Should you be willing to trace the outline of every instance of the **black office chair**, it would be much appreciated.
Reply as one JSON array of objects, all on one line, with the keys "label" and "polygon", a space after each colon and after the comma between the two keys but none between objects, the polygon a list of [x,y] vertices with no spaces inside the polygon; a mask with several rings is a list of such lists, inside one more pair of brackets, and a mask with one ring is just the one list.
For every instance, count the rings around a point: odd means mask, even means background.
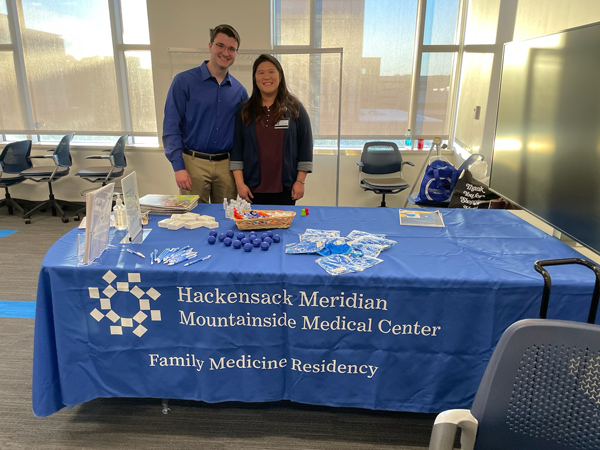
[{"label": "black office chair", "polygon": [[40,210],[44,211],[47,207],[51,207],[52,215],[56,216],[58,211],[61,215],[62,222],[65,223],[69,221],[60,205],[60,201],[55,199],[52,189],[52,182],[64,177],[69,173],[72,164],[72,160],[69,149],[74,135],[73,133],[63,137],[51,155],[38,155],[30,157],[33,158],[52,158],[54,166],[43,166],[35,167],[22,171],[21,174],[25,179],[37,182],[47,182],[49,189],[49,199],[40,203],[23,215],[26,224],[31,223],[31,215]]},{"label": "black office chair", "polygon": [[386,207],[385,194],[396,194],[410,187],[409,183],[404,180],[402,176],[402,169],[405,164],[414,165],[411,161],[403,161],[400,151],[395,143],[391,142],[366,142],[361,154],[361,161],[356,163],[359,167],[359,181],[360,187],[364,190],[369,190],[382,195],[381,207]]},{"label": "black office chair", "polygon": [[31,168],[32,164],[30,156],[32,144],[32,140],[25,140],[7,144],[0,155],[0,188],[5,188],[5,196],[4,200],[0,200],[0,207],[6,205],[8,209],[8,214],[13,216],[13,208],[24,214],[24,210],[11,196],[8,188],[24,181],[26,179],[19,174],[24,170]]},{"label": "black office chair", "polygon": [[[125,135],[120,137],[112,149],[102,150],[109,153],[105,155],[97,155],[87,156],[86,159],[104,159],[109,161],[110,165],[88,167],[79,171],[74,175],[93,183],[103,183],[100,185],[104,186],[111,181],[122,176],[127,165],[125,154],[125,149],[129,135]],[[74,220],[79,221],[85,212],[85,207],[75,213]],[[81,193],[81,195],[85,195],[88,190]]]}]

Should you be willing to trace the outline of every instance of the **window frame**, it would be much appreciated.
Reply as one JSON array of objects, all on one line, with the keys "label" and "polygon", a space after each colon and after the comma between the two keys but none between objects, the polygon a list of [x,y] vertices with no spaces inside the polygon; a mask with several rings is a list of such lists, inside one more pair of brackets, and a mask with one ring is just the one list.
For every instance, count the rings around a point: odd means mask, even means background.
[{"label": "window frame", "polygon": [[[417,8],[415,34],[415,45],[413,53],[411,89],[407,128],[413,130],[412,148],[415,148],[415,139],[431,140],[435,137],[439,137],[449,142],[453,142],[456,125],[456,111],[458,104],[458,95],[466,22],[466,15],[468,0],[458,0],[457,20],[455,37],[457,42],[447,45],[431,44],[427,45],[423,44],[427,6],[427,0],[417,0]],[[445,135],[435,135],[414,134],[417,124],[418,100],[423,53],[451,53],[455,55],[450,81],[450,89],[447,107],[446,131]],[[297,48],[305,47],[314,48],[320,48],[320,34],[317,29],[317,7],[322,4],[322,0],[310,0],[310,45],[293,46]],[[277,31],[280,26],[277,22],[277,4],[285,0],[272,0],[272,46],[275,53],[280,49],[290,48],[290,45],[278,45],[276,41],[277,37]],[[381,138],[393,140],[403,140],[404,135],[388,135]],[[341,140],[361,140],[360,136],[350,136],[342,135]]]},{"label": "window frame", "polygon": [[[124,44],[123,39],[123,19],[121,5],[121,0],[106,0],[108,4],[113,48],[113,53],[121,127],[121,131],[116,130],[104,132],[89,130],[80,130],[76,132],[78,136],[111,136],[129,134],[128,145],[135,145],[135,137],[158,137],[158,132],[141,132],[132,130],[132,123],[131,104],[129,96],[129,77],[125,55],[126,51],[151,51],[151,44]],[[13,52],[16,79],[24,128],[20,130],[0,130],[0,140],[7,141],[7,135],[25,135],[35,144],[42,143],[41,136],[70,134],[74,130],[46,130],[42,133],[35,129],[35,123],[25,61],[20,25],[23,19],[19,12],[19,0],[5,0],[8,14],[8,20],[11,44],[0,44],[0,52]]]}]

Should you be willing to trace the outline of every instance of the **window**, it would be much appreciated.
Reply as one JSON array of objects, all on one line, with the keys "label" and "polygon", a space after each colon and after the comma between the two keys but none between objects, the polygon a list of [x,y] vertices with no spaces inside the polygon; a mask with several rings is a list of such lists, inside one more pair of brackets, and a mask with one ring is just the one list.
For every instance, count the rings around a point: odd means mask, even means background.
[{"label": "window", "polygon": [[156,136],[156,122],[153,93],[146,0],[79,0],[75,2],[68,0],[0,0],[0,42],[8,45],[0,45],[0,90],[3,100],[0,104],[0,134],[31,135],[38,140],[53,140],[74,131],[78,141],[110,140],[125,133],[135,136]]},{"label": "window", "polygon": [[[447,139],[452,129],[454,92],[461,7],[465,0],[274,0],[275,50],[291,46],[305,46],[317,48],[343,47],[342,112],[341,137],[347,146],[360,147],[365,140],[401,140],[407,129],[412,128],[414,137],[432,138],[437,136]],[[319,64],[317,59],[306,59],[306,67],[299,66],[295,76],[305,76],[307,86],[309,74],[316,71],[310,64]],[[323,131],[330,128],[322,122],[312,128]],[[315,141],[327,138],[315,132]],[[326,120],[327,115],[321,114],[321,120]]]}]

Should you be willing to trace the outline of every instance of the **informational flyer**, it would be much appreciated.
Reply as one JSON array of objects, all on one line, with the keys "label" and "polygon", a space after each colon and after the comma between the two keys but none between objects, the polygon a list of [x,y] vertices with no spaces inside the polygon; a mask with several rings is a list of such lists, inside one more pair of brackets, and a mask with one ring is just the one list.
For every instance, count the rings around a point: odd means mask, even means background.
[{"label": "informational flyer", "polygon": [[433,211],[429,210],[407,210],[399,209],[399,219],[401,225],[435,227],[445,227],[442,216],[438,210]]},{"label": "informational flyer", "polygon": [[142,223],[141,210],[139,200],[139,195],[137,183],[136,173],[135,171],[130,174],[122,178],[121,183],[128,224],[128,238],[129,242],[142,242]]},{"label": "informational flyer", "polygon": [[86,226],[84,252],[82,262],[85,266],[91,264],[108,246],[111,219],[112,199],[115,183],[110,184],[86,194]]}]

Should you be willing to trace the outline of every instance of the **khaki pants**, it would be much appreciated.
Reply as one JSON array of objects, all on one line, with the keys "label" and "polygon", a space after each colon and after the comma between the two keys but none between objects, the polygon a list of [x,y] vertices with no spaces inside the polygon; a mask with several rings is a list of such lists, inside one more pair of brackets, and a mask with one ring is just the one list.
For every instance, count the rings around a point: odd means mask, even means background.
[{"label": "khaki pants", "polygon": [[230,199],[235,199],[237,195],[237,191],[234,179],[232,173],[229,168],[229,158],[219,161],[212,161],[192,156],[184,153],[183,157],[186,169],[191,179],[192,187],[191,191],[181,190],[182,194],[200,195],[199,203],[214,203],[222,203],[224,198]]}]

